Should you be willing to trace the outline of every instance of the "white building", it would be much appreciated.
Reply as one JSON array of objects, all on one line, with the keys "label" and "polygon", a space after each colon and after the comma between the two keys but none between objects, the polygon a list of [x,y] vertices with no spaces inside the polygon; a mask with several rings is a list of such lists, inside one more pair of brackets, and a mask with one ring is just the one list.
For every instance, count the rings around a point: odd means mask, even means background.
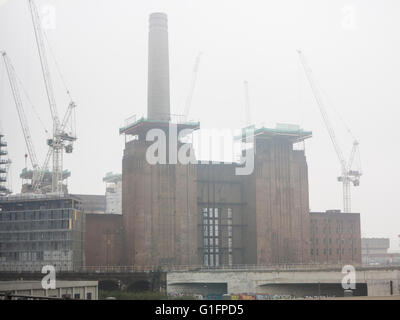
[{"label": "white building", "polygon": [[56,289],[43,289],[41,281],[0,281],[0,301],[4,296],[4,294],[10,294],[16,296],[19,298],[24,298],[24,296],[28,296],[58,298],[66,298],[86,300],[98,300],[98,281],[64,281],[56,280]]},{"label": "white building", "polygon": [[105,192],[106,200],[106,208],[105,213],[110,214],[122,214],[122,174],[115,174],[109,171],[103,179],[106,184],[106,194]]}]

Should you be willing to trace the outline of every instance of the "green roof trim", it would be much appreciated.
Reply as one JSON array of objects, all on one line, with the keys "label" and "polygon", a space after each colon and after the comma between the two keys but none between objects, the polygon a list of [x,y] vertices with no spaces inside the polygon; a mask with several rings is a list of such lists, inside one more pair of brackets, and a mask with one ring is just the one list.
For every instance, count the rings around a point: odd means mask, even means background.
[{"label": "green roof trim", "polygon": [[105,177],[103,177],[103,182],[107,182],[109,181],[111,182],[115,180],[119,180],[122,179],[122,174],[112,173],[107,173]]},{"label": "green roof trim", "polygon": [[253,128],[254,132],[254,135],[260,135],[258,134],[268,133],[277,135],[281,134],[282,135],[292,136],[307,137],[312,136],[312,131],[306,131],[302,129],[298,126],[293,125],[289,125],[285,126],[281,124],[276,126],[278,127],[274,128],[265,128],[267,127],[255,128],[254,126],[250,126],[242,129],[242,134],[234,137],[237,140],[243,139],[245,137],[245,133],[247,129]]},{"label": "green roof trim", "polygon": [[[141,118],[124,127],[119,128],[119,130],[120,134],[124,132],[126,130],[132,127],[141,123],[146,123],[144,122],[151,123],[170,123],[171,121],[160,120],[156,120],[150,119],[143,117],[141,117]],[[195,122],[191,121],[186,121],[188,122],[181,122],[177,124],[180,124],[197,126],[201,125],[199,121]]]}]

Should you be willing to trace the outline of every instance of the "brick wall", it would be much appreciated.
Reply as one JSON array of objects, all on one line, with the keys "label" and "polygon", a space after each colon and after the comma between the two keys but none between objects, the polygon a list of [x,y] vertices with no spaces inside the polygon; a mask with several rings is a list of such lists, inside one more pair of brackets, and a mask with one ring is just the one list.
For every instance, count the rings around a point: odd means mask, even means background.
[{"label": "brick wall", "polygon": [[310,212],[310,253],[312,262],[324,264],[348,264],[361,265],[361,242],[360,219],[360,213],[324,212]]},{"label": "brick wall", "polygon": [[86,266],[115,266],[121,264],[122,234],[122,216],[114,214],[86,214]]}]

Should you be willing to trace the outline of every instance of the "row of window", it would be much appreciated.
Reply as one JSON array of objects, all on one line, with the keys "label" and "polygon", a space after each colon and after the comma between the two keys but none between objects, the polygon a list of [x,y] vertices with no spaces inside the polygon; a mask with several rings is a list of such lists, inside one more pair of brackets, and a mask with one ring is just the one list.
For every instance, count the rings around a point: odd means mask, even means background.
[{"label": "row of window", "polygon": [[[346,241],[347,242],[350,244],[354,242],[354,239],[352,238],[344,239],[340,239],[336,238],[335,241],[336,245],[340,245],[340,244],[344,245]],[[331,244],[333,243],[332,238],[323,238],[322,241],[323,244]],[[320,241],[319,242],[319,238],[311,238],[310,241],[313,244],[318,245]]]},{"label": "row of window", "polygon": [[[202,208],[202,212],[203,218],[210,218],[212,219],[219,218],[219,213],[223,211],[222,210],[221,208]],[[233,213],[232,208],[227,208],[227,215],[226,217],[229,221],[229,219],[233,219]]]},{"label": "row of window", "polygon": [[[319,233],[318,232],[319,227],[321,227],[323,233],[331,233],[332,230],[331,225],[331,221],[325,222],[325,223],[322,228],[322,226],[317,224],[318,220],[312,219],[311,220],[311,232]],[[344,222],[341,220],[336,220],[336,227],[335,229],[336,233],[344,233]],[[348,226],[348,231],[353,234],[355,227],[354,222],[351,222]]]},{"label": "row of window", "polygon": [[33,220],[37,220],[60,219],[66,219],[72,217],[72,209],[50,209],[46,210],[29,211],[11,212],[0,212],[0,221],[12,221]]},{"label": "row of window", "polygon": [[63,200],[59,199],[54,200],[46,201],[39,201],[27,202],[23,201],[18,203],[12,202],[14,203],[4,203],[0,210],[0,211],[17,212],[32,210],[32,211],[41,210],[64,209],[68,208],[81,209],[81,202],[70,199]]},{"label": "row of window", "polygon": [[[333,248],[328,248],[330,249],[323,249],[323,255],[328,255],[326,254],[332,255],[332,252],[335,252],[331,249]],[[311,255],[319,255],[319,250],[318,248],[316,249],[311,249]],[[345,253],[345,249],[343,248],[341,249],[337,248],[336,250],[336,254],[339,255],[340,253],[343,254]],[[350,248],[349,249],[349,253],[357,254],[357,250],[355,247],[354,249]]]},{"label": "row of window", "polygon": [[[207,252],[205,252],[203,258],[203,264],[206,266],[213,266],[218,267],[220,264],[220,257],[219,253],[211,254],[210,254]],[[232,252],[229,252],[228,257],[228,264],[230,267],[233,263],[233,259]]]},{"label": "row of window", "polygon": [[0,223],[0,231],[7,231],[36,230],[60,229],[70,229],[71,225],[70,224],[71,219],[61,219],[59,220],[40,220],[36,221],[18,222]]},{"label": "row of window", "polygon": [[[338,226],[335,230],[336,233],[338,234],[342,234],[344,233],[344,229],[339,227]],[[331,228],[327,227],[328,228],[323,228],[322,233],[325,233],[332,234],[332,232]],[[318,233],[318,226],[311,226],[311,233]],[[354,229],[349,227],[348,233],[354,233]]]},{"label": "row of window", "polygon": [[32,252],[25,251],[21,252],[6,252],[0,253],[0,262],[14,262],[33,261],[31,262],[49,260],[63,261],[67,261],[72,259],[72,255],[70,250],[61,250],[63,251],[49,252],[38,251]]},{"label": "row of window", "polygon": [[27,232],[5,233],[0,233],[0,241],[10,241],[39,240],[69,240],[73,237],[70,231],[63,231],[61,232]]},{"label": "row of window", "polygon": [[[90,292],[86,293],[86,300],[92,300],[92,294],[93,293]],[[74,299],[80,299],[80,295],[81,294],[78,293],[74,294]]]},{"label": "row of window", "polygon": [[72,249],[72,240],[64,240],[62,241],[51,241],[45,242],[47,241],[37,242],[33,241],[25,242],[18,242],[0,243],[0,252],[13,251],[39,250],[67,250]]}]

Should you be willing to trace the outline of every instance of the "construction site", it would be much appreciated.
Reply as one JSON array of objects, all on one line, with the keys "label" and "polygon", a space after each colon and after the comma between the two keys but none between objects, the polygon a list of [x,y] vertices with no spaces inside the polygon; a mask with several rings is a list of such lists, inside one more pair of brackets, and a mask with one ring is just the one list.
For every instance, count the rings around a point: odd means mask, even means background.
[{"label": "construction site", "polygon": [[72,174],[63,167],[63,155],[72,153],[77,136],[75,130],[75,103],[67,89],[70,101],[63,117],[59,117],[47,55],[44,32],[41,27],[39,13],[34,1],[29,0],[29,6],[52,122],[52,137],[46,141],[48,152],[43,164],[38,160],[21,96],[20,82],[10,58],[4,50],[2,55],[19,118],[31,167],[25,166],[20,175],[23,182],[21,192],[13,195],[7,186],[8,161],[4,136],[0,135],[0,270],[40,270],[41,266],[50,263],[60,270],[77,271],[85,267],[108,266],[131,266],[147,269],[199,266],[214,268],[250,265],[256,266],[303,265],[361,265],[361,246],[360,213],[351,213],[350,185],[358,186],[361,173],[352,167],[358,148],[358,142],[354,141],[352,153],[347,162],[335,139],[335,135],[310,69],[303,53],[299,51],[299,57],[342,167],[339,180],[343,185],[343,211],[310,212],[309,199],[308,168],[304,147],[306,140],[312,138],[312,132],[291,124],[277,124],[275,128],[253,127],[248,116],[248,127],[243,129],[243,134],[251,127],[252,145],[246,146],[244,136],[237,138],[243,144],[242,155],[254,154],[254,169],[248,175],[237,175],[237,169],[244,166],[240,161],[231,163],[201,163],[192,157],[190,163],[148,163],[147,154],[152,144],[148,138],[149,132],[156,129],[168,136],[174,133],[180,138],[173,145],[168,138],[165,147],[167,160],[181,147],[186,146],[186,154],[195,154],[194,145],[183,140],[202,128],[199,121],[188,120],[190,103],[193,93],[200,54],[196,61],[191,90],[185,110],[186,114],[178,116],[171,113],[170,100],[168,24],[167,14],[154,12],[149,19],[148,60],[148,93],[147,116],[131,116],[119,130],[119,134],[125,137],[121,174],[108,173],[103,180],[106,184],[106,195],[79,195],[68,189],[66,181]]}]

